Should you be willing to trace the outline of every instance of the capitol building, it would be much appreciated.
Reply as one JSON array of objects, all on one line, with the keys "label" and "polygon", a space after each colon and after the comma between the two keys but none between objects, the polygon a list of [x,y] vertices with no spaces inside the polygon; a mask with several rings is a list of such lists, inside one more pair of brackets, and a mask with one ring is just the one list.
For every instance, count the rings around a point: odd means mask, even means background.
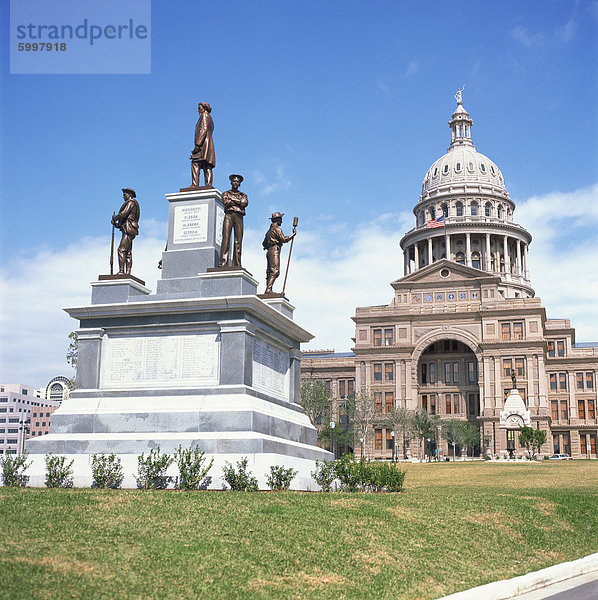
[{"label": "capitol building", "polygon": [[[403,236],[400,245],[403,252],[403,277],[391,282],[393,295],[388,305],[356,308],[353,352],[307,351],[302,360],[302,376],[323,379],[337,404],[337,419],[342,424],[343,399],[359,390],[367,390],[374,397],[376,413],[370,434],[365,437],[365,453],[372,458],[392,458],[393,433],[384,416],[395,406],[412,411],[423,410],[446,419],[466,420],[480,429],[480,445],[469,452],[475,455],[504,457],[524,454],[518,439],[519,427],[525,424],[548,432],[541,454],[566,453],[577,458],[596,458],[598,345],[576,344],[575,331],[568,319],[549,319],[540,299],[536,298],[527,261],[532,235],[516,221],[515,208],[498,165],[475,148],[472,136],[473,120],[464,107],[460,90],[456,95],[457,106],[449,122],[451,134],[449,150],[434,162],[425,173],[420,197],[414,208],[415,226]],[[415,439],[406,439],[399,454],[414,457],[432,448],[420,448]],[[447,443],[438,437],[427,444],[441,443],[440,452],[448,456]],[[514,374],[518,393],[511,395]]]}]

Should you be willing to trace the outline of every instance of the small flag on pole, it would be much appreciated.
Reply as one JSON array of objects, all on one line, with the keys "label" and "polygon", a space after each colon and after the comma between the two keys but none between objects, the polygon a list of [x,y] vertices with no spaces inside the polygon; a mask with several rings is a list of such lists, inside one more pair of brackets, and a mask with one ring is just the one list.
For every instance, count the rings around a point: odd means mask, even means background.
[{"label": "small flag on pole", "polygon": [[444,215],[441,216],[435,219],[430,220],[426,222],[426,227],[429,228],[436,228],[443,227],[445,224],[444,219],[445,219]]}]

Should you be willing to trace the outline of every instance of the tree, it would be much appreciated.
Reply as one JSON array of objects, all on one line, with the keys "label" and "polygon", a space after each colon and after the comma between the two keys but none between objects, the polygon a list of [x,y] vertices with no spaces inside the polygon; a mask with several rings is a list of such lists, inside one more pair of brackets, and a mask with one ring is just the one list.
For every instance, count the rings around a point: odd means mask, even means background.
[{"label": "tree", "polygon": [[525,425],[520,428],[519,441],[521,445],[525,446],[530,460],[534,459],[536,455],[540,453],[541,446],[546,442],[546,432],[542,430],[533,428]]},{"label": "tree", "polygon": [[301,383],[300,393],[302,406],[306,414],[317,431],[319,439],[321,437],[324,429],[329,426],[332,410],[332,401],[330,393],[326,391],[324,381],[311,378],[304,378]]},{"label": "tree", "polygon": [[456,446],[460,446],[465,443],[464,438],[464,432],[461,426],[461,422],[455,419],[450,419],[442,422],[442,436],[453,449],[453,462],[455,459],[455,450]]},{"label": "tree", "polygon": [[78,359],[78,336],[76,332],[72,331],[68,336],[70,342],[67,350],[66,359],[67,363],[71,365],[74,369],[76,367]]},{"label": "tree", "polygon": [[440,418],[437,416],[429,416],[426,410],[419,410],[412,414],[410,427],[411,431],[420,441],[420,462],[423,461],[424,453],[424,441],[428,438],[435,438],[437,427],[440,423]]},{"label": "tree", "polygon": [[[404,408],[398,407],[393,405],[391,411],[386,413],[384,421],[385,425],[391,427],[395,434],[395,443],[397,443],[400,434],[402,446],[402,455],[406,457],[406,444],[408,437],[412,415],[411,412]],[[397,461],[398,459],[398,452],[397,454]]]},{"label": "tree", "polygon": [[[350,406],[353,417],[353,429],[355,436],[363,439],[363,447],[367,449],[367,435],[375,416],[375,402],[374,397],[368,389],[363,389],[353,397],[349,399],[351,406]],[[356,439],[355,445],[361,440]]]},{"label": "tree", "polygon": [[466,421],[461,423],[463,434],[463,444],[473,451],[473,449],[475,446],[480,444],[480,431],[478,427],[472,423]]}]

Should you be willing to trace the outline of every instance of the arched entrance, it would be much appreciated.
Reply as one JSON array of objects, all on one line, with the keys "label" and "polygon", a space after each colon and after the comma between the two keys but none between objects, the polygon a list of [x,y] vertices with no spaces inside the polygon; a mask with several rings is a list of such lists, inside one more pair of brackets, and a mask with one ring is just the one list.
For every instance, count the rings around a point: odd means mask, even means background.
[{"label": "arched entrance", "polygon": [[[473,350],[465,341],[449,337],[431,340],[427,345],[421,347],[416,371],[417,409],[426,411],[430,415],[436,415],[444,419],[454,419],[460,421],[468,421],[479,429],[480,405],[480,372],[478,358]],[[480,447],[478,443],[467,448],[467,453],[472,456],[480,456]],[[449,449],[446,441],[442,440],[441,447],[446,457]],[[462,448],[455,446],[454,453],[461,457]],[[454,454],[451,446],[450,455]]]}]

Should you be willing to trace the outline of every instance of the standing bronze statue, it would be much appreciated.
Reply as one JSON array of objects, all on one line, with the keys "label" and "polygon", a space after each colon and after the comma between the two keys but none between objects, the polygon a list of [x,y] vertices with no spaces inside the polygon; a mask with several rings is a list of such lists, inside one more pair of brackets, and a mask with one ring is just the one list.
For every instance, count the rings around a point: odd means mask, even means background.
[{"label": "standing bronze statue", "polygon": [[118,214],[113,214],[111,221],[113,226],[119,229],[122,233],[122,238],[118,250],[119,270],[118,275],[131,274],[132,262],[132,247],[133,239],[139,234],[139,226],[140,208],[137,200],[135,191],[130,188],[122,188],[124,202],[120,209]]},{"label": "standing bronze statue", "polygon": [[201,189],[199,184],[200,176],[200,171],[204,171],[205,186],[202,188],[212,188],[213,178],[212,170],[215,166],[215,154],[214,145],[212,137],[214,126],[211,114],[211,106],[205,102],[201,102],[198,106],[199,117],[195,128],[194,147],[190,155],[192,176],[192,186],[185,188],[181,188],[180,191],[188,191]]},{"label": "standing bronze statue", "polygon": [[266,277],[267,281],[266,285],[265,294],[273,294],[272,286],[280,273],[280,250],[283,244],[292,240],[296,234],[296,227],[293,228],[293,233],[289,236],[284,235],[281,228],[283,213],[277,212],[272,214],[271,219],[272,223],[263,240],[263,247],[267,252],[267,266]]},{"label": "standing bronze statue", "polygon": [[234,246],[232,254],[232,267],[241,268],[242,239],[243,235],[243,219],[248,202],[247,194],[239,191],[239,187],[244,178],[241,175],[233,174],[228,177],[231,182],[231,190],[226,191],[221,195],[225,210],[225,214],[223,224],[221,254],[220,267],[225,267],[229,266],[229,257],[230,253],[231,237],[234,230]]}]

